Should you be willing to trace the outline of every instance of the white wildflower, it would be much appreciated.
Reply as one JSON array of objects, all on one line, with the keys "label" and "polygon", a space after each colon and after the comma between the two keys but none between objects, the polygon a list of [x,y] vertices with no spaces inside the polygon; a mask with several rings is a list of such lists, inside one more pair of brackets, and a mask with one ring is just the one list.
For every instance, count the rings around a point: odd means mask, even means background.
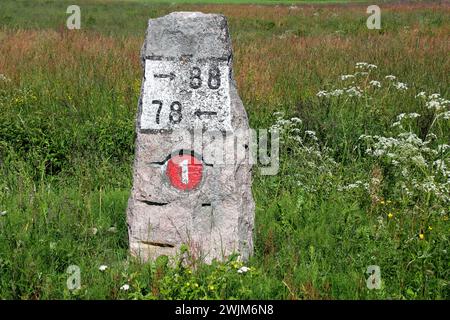
[{"label": "white wildflower", "polygon": [[396,154],[391,152],[387,152],[389,153],[386,153],[386,156],[389,158],[394,159],[396,156]]},{"label": "white wildflower", "polygon": [[276,112],[274,112],[273,115],[277,117],[283,117],[284,116],[284,112],[278,111]]},{"label": "white wildflower", "polygon": [[297,117],[293,117],[292,119],[291,117],[291,121],[295,123],[301,124],[302,122],[302,120],[301,119]]},{"label": "white wildflower", "polygon": [[121,286],[120,289],[120,290],[124,291],[128,291],[130,288],[131,287],[127,284],[125,284]]},{"label": "white wildflower", "polygon": [[346,191],[355,189],[359,189],[359,188],[368,190],[369,186],[369,184],[359,180],[345,186],[338,187],[338,191]]},{"label": "white wildflower", "polygon": [[345,92],[341,89],[336,89],[331,92],[330,93],[331,96],[339,96],[343,94]]},{"label": "white wildflower", "polygon": [[404,114],[406,113],[402,113],[397,116],[397,121],[400,122],[404,119],[414,119],[420,117],[421,115],[417,113],[412,113]]},{"label": "white wildflower", "polygon": [[345,92],[343,91],[345,90],[339,89],[337,89],[332,91],[328,94],[334,97],[338,97]]},{"label": "white wildflower", "polygon": [[329,95],[327,91],[323,90],[319,91],[316,95],[316,96],[321,97],[328,97],[328,95]]},{"label": "white wildflower", "polygon": [[426,96],[426,95],[425,91],[423,91],[419,92],[416,96],[416,98],[425,98]]},{"label": "white wildflower", "polygon": [[270,129],[273,130],[281,131],[282,129],[279,125],[275,124],[273,125],[272,125]]},{"label": "white wildflower", "polygon": [[403,168],[402,173],[402,174],[404,177],[408,177],[409,176],[409,172],[407,168]]},{"label": "white wildflower", "polygon": [[7,211],[0,211],[0,216],[5,216],[7,213]]},{"label": "white wildflower", "polygon": [[346,88],[346,93],[351,97],[360,97],[362,96],[362,92],[359,87],[353,87],[355,86],[351,87],[347,89]]},{"label": "white wildflower", "polygon": [[410,119],[412,119],[420,117],[421,115],[417,113],[410,113],[406,116]]},{"label": "white wildflower", "polygon": [[448,150],[450,150],[450,145],[444,144],[440,144],[442,145],[438,145],[437,149],[439,153],[443,153],[447,151]]},{"label": "white wildflower", "polygon": [[439,117],[444,118],[442,119],[449,120],[450,118],[450,111],[449,111],[439,114]]},{"label": "white wildflower", "polygon": [[418,155],[411,158],[411,159],[413,163],[420,167],[424,167],[428,165],[427,164],[426,161],[422,155]]},{"label": "white wildflower", "polygon": [[431,140],[436,140],[437,138],[437,136],[433,133],[428,133],[426,137],[429,143]]},{"label": "white wildflower", "polygon": [[357,64],[355,65],[357,69],[376,69],[377,67],[376,65],[367,63],[365,62],[357,62],[359,63],[355,63]]},{"label": "white wildflower", "polygon": [[394,83],[395,88],[399,90],[407,90],[408,88],[406,83],[398,82],[395,85]]},{"label": "white wildflower", "polygon": [[414,133],[410,132],[405,132],[398,135],[398,136],[406,142],[410,143],[410,144],[418,146],[422,146],[423,145],[423,141]]},{"label": "white wildflower", "polygon": [[107,270],[108,268],[108,266],[106,265],[101,265],[99,268],[100,271],[103,272]]},{"label": "white wildflower", "polygon": [[315,132],[310,130],[306,130],[305,133],[307,135],[313,140],[316,141],[318,141],[318,137],[317,139],[316,134]]},{"label": "white wildflower", "polygon": [[429,99],[436,99],[440,98],[440,94],[438,93],[433,93],[435,94],[431,94],[429,97]]},{"label": "white wildflower", "polygon": [[381,83],[379,81],[373,80],[369,82],[369,84],[375,87],[381,88]]},{"label": "white wildflower", "polygon": [[346,80],[351,79],[355,77],[356,76],[352,74],[349,74],[345,75],[341,75],[341,80],[344,80],[342,81]]},{"label": "white wildflower", "polygon": [[441,159],[439,159],[435,161],[434,160],[433,164],[437,169],[439,171],[445,176],[449,174],[450,174],[450,171],[447,171],[447,167],[445,161]]},{"label": "white wildflower", "polygon": [[446,109],[447,106],[450,106],[450,100],[445,100],[447,99],[440,98],[438,94],[437,94],[430,95],[429,100],[429,101],[426,102],[426,105],[428,109],[435,109],[435,111],[439,111],[438,112],[443,110]]},{"label": "white wildflower", "polygon": [[3,74],[0,74],[0,81],[9,82],[11,81],[8,77]]},{"label": "white wildflower", "polygon": [[382,156],[385,152],[385,150],[381,149],[376,149],[373,153],[373,155],[377,157]]},{"label": "white wildflower", "polygon": [[395,80],[396,78],[396,76],[392,75],[389,75],[385,76],[386,79],[391,80]]},{"label": "white wildflower", "polygon": [[440,105],[439,101],[435,100],[431,100],[426,103],[427,108],[430,109],[436,109],[438,111],[442,109],[441,104]]},{"label": "white wildflower", "polygon": [[248,272],[248,271],[251,269],[245,266],[242,267],[236,271],[241,274],[244,273]]}]

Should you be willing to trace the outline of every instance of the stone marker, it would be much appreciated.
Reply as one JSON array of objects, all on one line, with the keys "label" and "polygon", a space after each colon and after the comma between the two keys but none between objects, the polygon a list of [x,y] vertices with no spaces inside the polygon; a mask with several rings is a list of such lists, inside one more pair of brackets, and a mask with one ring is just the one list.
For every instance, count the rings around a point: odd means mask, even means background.
[{"label": "stone marker", "polygon": [[[160,255],[172,256],[178,253],[181,245],[186,244],[194,257],[210,262],[214,259],[224,260],[233,253],[238,253],[244,261],[253,253],[254,202],[251,191],[251,168],[248,152],[243,157],[234,159],[234,149],[249,150],[249,140],[232,137],[234,133],[248,130],[248,119],[243,105],[238,95],[232,71],[232,51],[226,18],[221,15],[192,12],[175,12],[163,17],[149,20],[145,41],[141,51],[144,73],[139,104],[136,130],[137,134],[132,190],[128,205],[127,218],[131,253],[144,260],[153,259]],[[204,152],[222,138],[226,147],[223,157],[235,160],[224,163],[217,161],[219,152]],[[203,137],[200,141],[196,139],[196,133]],[[232,139],[223,138],[231,135]]]}]

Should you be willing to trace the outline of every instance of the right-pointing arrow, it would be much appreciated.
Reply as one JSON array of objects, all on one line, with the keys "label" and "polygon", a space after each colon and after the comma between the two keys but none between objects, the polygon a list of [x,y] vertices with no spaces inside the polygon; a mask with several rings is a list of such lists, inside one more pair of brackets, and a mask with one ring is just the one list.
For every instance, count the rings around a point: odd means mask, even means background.
[{"label": "right-pointing arrow", "polygon": [[175,78],[175,74],[171,72],[172,73],[166,74],[154,74],[154,77],[157,78],[170,78],[170,80],[173,80]]}]

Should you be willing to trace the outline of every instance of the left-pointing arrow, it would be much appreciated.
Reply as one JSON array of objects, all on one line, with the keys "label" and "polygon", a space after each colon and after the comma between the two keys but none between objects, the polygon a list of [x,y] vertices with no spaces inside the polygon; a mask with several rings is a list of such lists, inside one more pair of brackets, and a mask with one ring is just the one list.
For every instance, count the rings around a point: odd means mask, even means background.
[{"label": "left-pointing arrow", "polygon": [[157,78],[170,78],[170,80],[173,80],[175,78],[175,74],[171,72],[172,73],[166,74],[154,74],[154,77]]},{"label": "left-pointing arrow", "polygon": [[217,112],[209,111],[202,111],[198,109],[198,110],[195,111],[194,114],[195,115],[199,118],[203,115],[212,116],[216,116],[217,114]]}]

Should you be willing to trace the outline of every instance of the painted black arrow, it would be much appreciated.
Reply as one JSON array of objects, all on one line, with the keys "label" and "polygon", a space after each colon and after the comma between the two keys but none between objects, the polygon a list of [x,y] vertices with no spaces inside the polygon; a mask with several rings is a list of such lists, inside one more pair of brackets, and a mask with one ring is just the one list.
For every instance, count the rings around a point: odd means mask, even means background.
[{"label": "painted black arrow", "polygon": [[170,78],[170,80],[173,80],[175,78],[175,74],[171,72],[172,73],[166,74],[154,74],[154,77],[157,78]]},{"label": "painted black arrow", "polygon": [[194,114],[195,115],[200,118],[203,115],[213,116],[217,115],[217,112],[209,111],[202,111],[198,109],[198,110],[195,111]]}]

